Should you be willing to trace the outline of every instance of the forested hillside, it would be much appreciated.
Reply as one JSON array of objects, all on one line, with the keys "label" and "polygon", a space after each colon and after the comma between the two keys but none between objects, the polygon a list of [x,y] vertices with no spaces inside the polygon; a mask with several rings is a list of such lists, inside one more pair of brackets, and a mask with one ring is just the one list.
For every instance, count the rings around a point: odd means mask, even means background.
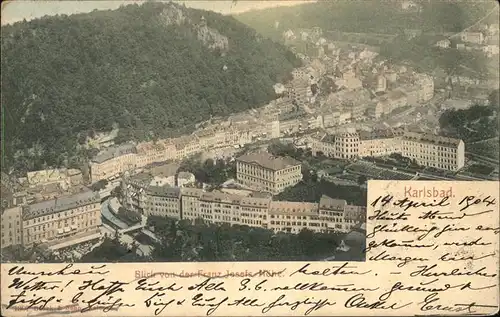
[{"label": "forested hillside", "polygon": [[[323,37],[331,40],[372,45],[379,48],[380,56],[396,63],[405,62],[422,72],[444,71],[448,75],[472,76],[476,78],[496,78],[498,73],[498,64],[496,60],[486,58],[483,53],[453,50],[443,50],[433,46],[438,40],[474,25],[479,21],[486,24],[498,23],[498,4],[494,1],[413,1],[391,0],[386,1],[364,0],[325,0],[291,7],[281,7],[247,12],[234,16],[240,21],[250,26],[263,35],[278,41],[283,41],[283,33],[290,29],[296,32],[300,28],[308,29],[316,26],[322,29]],[[409,40],[406,33],[410,30],[418,30],[419,35]],[[378,37],[383,38],[385,34],[392,37],[392,41],[380,42]],[[413,3],[416,7],[404,8],[404,3]]]},{"label": "forested hillside", "polygon": [[2,27],[2,66],[1,80],[5,159],[2,168],[35,169],[44,165],[53,166],[68,164],[77,154],[77,140],[82,141],[88,132],[110,130],[113,124],[119,124],[122,140],[129,138],[140,140],[147,138],[167,136],[176,131],[182,131],[211,116],[226,114],[262,105],[275,97],[272,84],[287,80],[293,67],[300,65],[300,61],[282,46],[263,38],[252,29],[234,19],[216,13],[191,9],[171,3],[146,3],[142,5],[128,5],[114,11],[97,11],[80,15],[47,17]]},{"label": "forested hillside", "polygon": [[[255,29],[264,35],[276,39],[280,39],[282,32],[288,29],[320,27],[325,31],[338,31],[358,33],[377,33],[394,34],[402,32],[406,29],[419,29],[425,32],[457,32],[471,25],[493,8],[499,5],[493,1],[465,1],[459,2],[431,1],[412,1],[419,4],[419,9],[403,9],[401,0],[384,1],[364,0],[321,0],[314,3],[309,3],[292,7],[283,7],[261,10],[250,11],[234,16],[239,20]],[[278,27],[275,22],[279,22]]]}]

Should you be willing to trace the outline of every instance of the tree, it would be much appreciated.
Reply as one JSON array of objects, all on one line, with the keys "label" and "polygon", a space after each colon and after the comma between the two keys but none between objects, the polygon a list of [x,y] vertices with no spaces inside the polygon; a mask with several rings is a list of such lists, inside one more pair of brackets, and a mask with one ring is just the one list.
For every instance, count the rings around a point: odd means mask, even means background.
[{"label": "tree", "polygon": [[360,175],[357,180],[358,184],[361,185],[365,184],[367,180],[367,177],[364,175]]},{"label": "tree", "polygon": [[488,97],[489,105],[493,106],[494,107],[496,106],[497,110],[500,106],[500,102],[499,99],[500,91],[498,88],[490,93]]},{"label": "tree", "polygon": [[[277,79],[288,76],[299,60],[282,45],[257,38],[254,31],[233,19],[211,12],[204,13],[212,28],[231,40],[230,53],[223,58],[228,70],[221,70],[221,56],[199,41],[189,23],[169,26],[167,33],[160,13],[174,6],[191,20],[200,13],[196,10],[169,3],[146,3],[141,6],[126,6],[110,12],[97,11],[76,16],[50,17],[4,26],[2,30],[2,111],[8,119],[3,128],[7,136],[5,150],[6,160],[1,169],[17,168],[36,169],[44,163],[55,167],[63,165],[66,158],[78,155],[78,147],[87,131],[108,131],[117,126],[120,128],[115,143],[119,144],[130,140],[141,141],[176,132],[191,133],[196,123],[206,120],[212,115],[223,115],[265,105],[274,97],[273,85]],[[43,152],[14,159],[16,152],[33,149],[39,143]],[[4,108],[3,104],[20,106]],[[30,53],[19,55],[20,51]]]}]

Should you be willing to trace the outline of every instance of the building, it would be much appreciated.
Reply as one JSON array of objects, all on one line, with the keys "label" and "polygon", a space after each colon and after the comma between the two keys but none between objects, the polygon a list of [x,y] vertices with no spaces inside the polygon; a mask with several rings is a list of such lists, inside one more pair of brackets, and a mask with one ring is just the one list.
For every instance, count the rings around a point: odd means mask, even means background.
[{"label": "building", "polygon": [[61,188],[65,189],[82,183],[83,179],[81,170],[76,169],[70,169],[63,168],[59,169],[51,169],[28,172],[27,175],[26,180],[29,187],[45,186],[52,184],[59,184]]},{"label": "building", "polygon": [[360,138],[358,132],[344,132],[333,135],[326,134],[319,139],[314,140],[312,144],[312,153],[316,156],[320,151],[324,155],[328,157],[336,158],[341,159],[353,159],[359,157],[359,146]]},{"label": "building", "polygon": [[181,199],[182,219],[185,219],[193,221],[201,216],[200,211],[200,199],[204,192],[203,190],[195,188],[181,188]]},{"label": "building", "polygon": [[181,192],[182,219],[193,221],[200,219],[207,223],[216,224],[243,225],[266,228],[275,232],[299,233],[304,227],[315,232],[349,232],[353,226],[366,221],[366,208],[357,206],[348,205],[345,200],[335,200],[326,196],[322,197],[320,203],[277,201],[273,201],[269,198],[247,197],[219,192],[204,192],[198,189],[189,189],[183,188]]},{"label": "building", "polygon": [[380,74],[377,78],[377,82],[375,90],[376,94],[378,92],[385,92],[387,89],[387,80],[385,76],[381,75]]},{"label": "building", "polygon": [[244,225],[261,227],[269,229],[269,217],[268,212],[271,201],[271,198],[253,197],[242,197],[240,201],[240,224]]},{"label": "building", "polygon": [[177,219],[182,219],[181,210],[181,192],[180,188],[176,187],[164,186],[148,186],[145,192],[147,196],[146,201],[146,207],[143,213],[147,216],[151,216],[150,215],[167,217]]},{"label": "building", "polygon": [[354,133],[341,133],[334,135],[323,134],[312,140],[312,154],[316,156],[321,152],[328,157],[343,159],[354,159],[358,157],[375,156],[387,156],[393,153],[398,153],[411,159],[415,159],[418,164],[425,166],[441,169],[456,171],[461,169],[465,163],[465,146],[462,140],[450,138],[434,135],[407,131],[400,128],[399,129],[379,130],[368,132],[361,131]]},{"label": "building", "polygon": [[434,45],[441,48],[450,48],[451,46],[451,41],[447,39],[444,39],[439,41]]},{"label": "building", "polygon": [[399,108],[406,106],[408,103],[408,101],[405,93],[399,90],[395,90],[390,92],[386,95],[380,97],[378,102],[375,105],[375,107],[371,107],[368,112],[370,116],[375,118],[379,118],[384,115],[390,114],[393,111]]},{"label": "building", "polygon": [[421,5],[414,1],[413,1],[406,0],[401,2],[401,8],[403,11],[416,12],[420,12],[422,9]]},{"label": "building", "polygon": [[192,220],[201,219],[208,223],[219,224],[242,225],[246,225],[254,227],[267,227],[267,214],[270,198],[245,197],[238,195],[219,192],[204,192],[200,189],[182,188],[182,215],[183,219]]},{"label": "building", "polygon": [[16,206],[16,207],[5,209],[1,211],[1,248],[12,246],[22,245],[22,220],[21,216],[22,209],[20,206]]},{"label": "building", "polygon": [[404,129],[388,129],[384,130],[376,130],[371,132],[361,131],[359,133],[360,137],[359,150],[359,157],[368,157],[387,156],[393,153],[401,153],[402,137],[404,133]]},{"label": "building", "polygon": [[296,37],[293,31],[289,29],[287,31],[283,32],[283,37],[285,41],[292,41],[296,40]]},{"label": "building", "polygon": [[497,45],[486,45],[482,47],[483,52],[489,57],[500,54],[499,53],[499,46]]},{"label": "building", "polygon": [[94,183],[100,180],[116,178],[122,173],[136,168],[137,164],[137,151],[135,145],[129,143],[121,145],[106,148],[93,158],[90,163],[90,171],[92,183]]},{"label": "building", "polygon": [[202,149],[198,138],[192,134],[188,136],[182,136],[173,140],[176,152],[176,159],[181,160],[192,155],[201,151]]},{"label": "building", "polygon": [[233,224],[241,224],[240,213],[240,202],[241,196],[234,195],[217,192],[205,193],[207,192],[201,194],[198,205],[199,209],[195,213],[195,217],[203,220],[208,223],[220,224],[224,223]]},{"label": "building", "polygon": [[325,195],[323,195],[320,200],[319,205],[319,210],[320,218],[326,225],[327,232],[340,232],[345,233],[349,232],[358,224],[366,222],[366,207],[350,205],[349,206],[345,200],[331,198]]},{"label": "building", "polygon": [[330,111],[323,114],[323,127],[326,128],[333,127],[339,125],[340,121],[340,112],[338,111]]},{"label": "building", "polygon": [[[267,138],[272,139],[281,137],[280,136],[280,124],[279,120],[273,120],[266,123],[266,134]],[[231,143],[231,145],[238,144],[236,143]]]},{"label": "building", "polygon": [[160,186],[160,184],[156,183],[154,177],[149,174],[145,173],[141,173],[135,175],[131,177],[124,177],[122,180],[122,197],[123,197],[121,202],[124,207],[142,214],[147,214],[147,208],[149,207],[147,194],[146,189],[150,186]]},{"label": "building", "polygon": [[345,200],[333,199],[327,196],[323,195],[318,203],[301,202],[279,201],[271,201],[269,205],[268,219],[268,223],[267,227],[275,232],[298,233],[303,229],[307,229],[317,233],[335,232],[344,233],[350,232],[356,225],[361,223],[366,222],[366,207],[348,205]]},{"label": "building", "polygon": [[161,142],[142,142],[136,146],[137,152],[136,167],[142,167],[158,162],[166,161],[168,159],[166,155],[167,151],[165,145]]},{"label": "building", "polygon": [[420,103],[423,103],[428,101],[432,99],[434,95],[434,82],[432,76],[431,76],[424,74],[418,74],[417,76],[416,83],[419,88],[418,93],[418,98]]},{"label": "building", "polygon": [[177,186],[180,187],[184,187],[195,183],[196,179],[195,180],[195,175],[189,172],[180,172],[177,176]]},{"label": "building", "polygon": [[43,244],[48,245],[53,250],[67,247],[73,245],[100,238],[101,214],[101,207],[99,194],[89,191],[75,194],[41,202],[22,207],[22,241],[24,246],[28,247],[38,244]]},{"label": "building", "polygon": [[406,157],[416,160],[419,165],[441,169],[456,171],[460,170],[465,165],[465,146],[462,140],[428,134],[410,132],[406,132],[402,139],[402,150],[401,154]]},{"label": "building", "polygon": [[482,32],[464,32],[460,34],[460,37],[461,41],[469,43],[478,44],[483,44],[485,38]]},{"label": "building", "polygon": [[299,233],[304,227],[315,232],[324,232],[326,228],[326,222],[322,221],[319,216],[318,203],[279,201],[271,201],[269,208],[269,213],[268,228],[276,232]]},{"label": "building", "polygon": [[300,162],[291,158],[285,157],[274,157],[270,154],[266,152],[258,152],[244,155],[236,159],[237,167],[237,178],[238,182],[248,187],[261,191],[269,192],[275,194],[282,192],[286,188],[294,185],[301,181],[302,177]]}]

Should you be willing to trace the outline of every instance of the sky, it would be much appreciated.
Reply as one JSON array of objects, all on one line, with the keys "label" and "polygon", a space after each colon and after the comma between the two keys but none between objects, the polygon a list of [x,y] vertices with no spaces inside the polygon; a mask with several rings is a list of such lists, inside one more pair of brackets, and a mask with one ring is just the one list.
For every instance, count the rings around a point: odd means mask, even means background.
[{"label": "sky", "polygon": [[[130,4],[135,2],[140,3],[145,1],[124,0],[108,1],[79,1],[75,0],[69,1],[36,1],[13,0],[9,1],[2,1],[1,20],[1,25],[10,24],[24,19],[29,20],[49,15],[65,14],[69,15],[71,14],[89,12],[96,9],[101,10],[116,9],[122,5]],[[189,7],[214,11],[223,14],[234,14],[256,9],[261,9],[279,6],[289,6],[313,1],[311,0],[282,0],[278,1],[270,0],[261,1],[251,0],[239,0],[235,2],[231,0],[224,1],[212,0],[184,1],[179,0],[174,2],[184,3]]]}]

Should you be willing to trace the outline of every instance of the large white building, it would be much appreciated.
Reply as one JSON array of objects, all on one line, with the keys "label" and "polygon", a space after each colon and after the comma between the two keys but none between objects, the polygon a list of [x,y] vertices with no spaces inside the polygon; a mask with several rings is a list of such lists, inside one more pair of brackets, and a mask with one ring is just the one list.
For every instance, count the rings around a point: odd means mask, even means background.
[{"label": "large white building", "polygon": [[465,146],[462,140],[423,133],[409,132],[402,129],[393,129],[391,130],[381,130],[370,132],[339,133],[338,135],[321,135],[313,140],[312,145],[312,153],[316,156],[320,152],[329,157],[344,159],[351,159],[359,157],[369,157],[386,156],[396,152],[415,161],[420,165],[442,169],[456,171],[461,169],[465,163]]},{"label": "large white building", "polygon": [[[205,223],[218,224],[242,225],[265,228],[278,232],[299,233],[302,229],[306,228],[315,232],[350,232],[354,225],[366,222],[366,208],[360,206],[348,205],[345,200],[333,199],[326,196],[322,197],[319,203],[311,203],[284,201],[273,201],[269,198],[251,197],[215,191],[211,192],[206,192],[201,189],[193,188],[181,188],[165,186],[161,188],[157,187],[146,186],[143,190],[145,208],[141,208],[137,205],[125,205],[126,207],[144,214],[194,221],[201,218]],[[141,189],[133,191],[124,190],[124,201],[130,201]]]},{"label": "large white building", "polygon": [[301,168],[301,163],[294,159],[286,157],[275,157],[266,152],[259,152],[244,155],[236,159],[237,169],[237,179],[239,183],[256,190],[267,192],[274,194],[280,193],[286,188],[294,185],[301,181],[302,177]]},{"label": "large white building", "polygon": [[23,246],[28,247],[38,244],[44,244],[49,246],[53,250],[100,238],[101,214],[101,206],[99,194],[89,191],[76,194],[60,197],[56,199],[44,201],[30,205],[22,207],[22,242]]},{"label": "large white building", "polygon": [[334,135],[324,134],[313,140],[312,152],[314,156],[320,152],[324,155],[328,157],[336,158],[341,159],[353,159],[359,157],[360,141],[359,134],[355,132],[343,132]]},{"label": "large white building", "polygon": [[417,160],[416,161],[419,165],[455,171],[459,170],[465,165],[465,146],[462,140],[445,137],[429,134],[416,133],[412,132],[406,132],[402,139],[402,149],[401,154],[406,157]]}]

